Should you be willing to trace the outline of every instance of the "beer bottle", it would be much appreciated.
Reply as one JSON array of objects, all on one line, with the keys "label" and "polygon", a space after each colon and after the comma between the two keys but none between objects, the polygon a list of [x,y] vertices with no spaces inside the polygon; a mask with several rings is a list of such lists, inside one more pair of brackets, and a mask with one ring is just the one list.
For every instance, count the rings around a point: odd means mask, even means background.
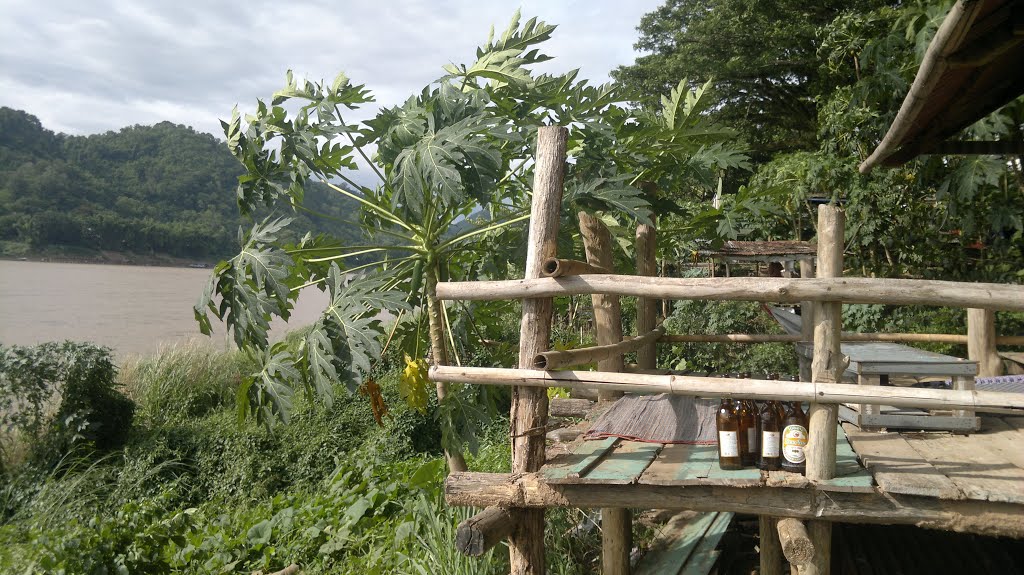
[{"label": "beer bottle", "polygon": [[719,464],[721,469],[728,470],[742,469],[741,453],[740,449],[739,418],[733,400],[725,397],[721,402],[716,419],[718,435]]},{"label": "beer bottle", "polygon": [[804,451],[808,438],[808,423],[807,418],[798,402],[788,402],[786,408],[786,415],[782,425],[781,453],[782,457],[781,466],[783,470],[804,474],[806,465]]},{"label": "beer bottle", "polygon": [[776,400],[765,402],[760,414],[760,446],[758,464],[758,468],[764,470],[779,470],[781,466],[780,456],[781,440],[781,426],[782,422],[781,407]]},{"label": "beer bottle", "polygon": [[757,463],[757,458],[759,450],[758,418],[756,409],[751,400],[739,400],[737,412],[738,413],[741,438],[741,461],[744,466],[755,466]]}]

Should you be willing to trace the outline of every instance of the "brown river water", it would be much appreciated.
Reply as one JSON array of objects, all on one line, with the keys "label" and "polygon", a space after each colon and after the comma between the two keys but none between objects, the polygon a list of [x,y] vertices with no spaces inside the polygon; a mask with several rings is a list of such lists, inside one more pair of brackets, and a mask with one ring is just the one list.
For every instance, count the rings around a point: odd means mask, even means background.
[{"label": "brown river water", "polygon": [[[47,341],[77,340],[90,341],[113,348],[117,356],[156,352],[163,346],[199,338],[225,348],[229,342],[223,324],[214,324],[213,335],[208,338],[200,333],[192,309],[210,277],[211,269],[8,261],[0,261],[0,343],[7,345],[30,345]],[[307,288],[300,296],[290,322],[273,322],[271,334],[279,338],[288,330],[314,322],[327,303],[327,295],[314,288]]]}]

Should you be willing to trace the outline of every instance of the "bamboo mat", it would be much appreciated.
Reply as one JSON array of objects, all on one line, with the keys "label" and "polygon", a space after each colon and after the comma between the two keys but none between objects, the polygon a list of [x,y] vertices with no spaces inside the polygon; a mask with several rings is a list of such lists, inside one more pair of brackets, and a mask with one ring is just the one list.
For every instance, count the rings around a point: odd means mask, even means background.
[{"label": "bamboo mat", "polygon": [[585,435],[585,439],[597,439],[611,437],[620,437],[628,440],[657,443],[678,443],[707,445],[717,443],[716,418],[719,401],[667,394],[627,396],[620,399],[594,422]]}]

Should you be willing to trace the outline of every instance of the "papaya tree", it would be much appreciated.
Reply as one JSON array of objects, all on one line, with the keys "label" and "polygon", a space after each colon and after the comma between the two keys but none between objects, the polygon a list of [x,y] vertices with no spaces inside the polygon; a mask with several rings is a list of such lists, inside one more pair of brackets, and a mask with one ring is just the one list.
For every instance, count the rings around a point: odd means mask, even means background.
[{"label": "papaya tree", "polygon": [[[701,95],[682,86],[665,101],[662,111],[640,113],[626,104],[633,98],[613,85],[591,86],[574,70],[562,75],[536,75],[529,67],[549,59],[535,47],[549,38],[555,27],[533,19],[523,22],[517,13],[501,36],[490,35],[471,64],[445,66],[446,74],[397,107],[381,109],[374,118],[357,124],[345,121],[352,110],[373,101],[367,89],[340,75],[331,83],[288,78],[284,88],[243,118],[236,110],[223,125],[229,148],[245,167],[236,191],[241,213],[307,211],[302,198],[308,181],[317,180],[361,206],[353,221],[364,230],[365,245],[344,245],[331,237],[306,235],[297,241],[286,241],[290,217],[265,217],[240,236],[242,252],[217,266],[194,312],[204,334],[211,330],[210,313],[225,321],[238,345],[260,360],[261,371],[246,379],[239,390],[240,416],[252,413],[260,420],[286,419],[296,388],[329,402],[336,382],[344,382],[350,390],[372,387],[364,378],[382,351],[382,340],[398,341],[409,354],[400,386],[403,396],[419,409],[426,409],[424,348],[436,363],[459,362],[457,341],[435,292],[438,279],[501,278],[522,265],[517,249],[529,211],[536,129],[556,123],[570,128],[565,208],[601,211],[624,221],[648,221],[652,207],[637,187],[642,180],[673,181],[708,173],[744,159],[724,145],[728,132],[702,130],[698,108],[691,106],[692,122],[674,122],[671,117]],[[465,469],[460,450],[472,439],[474,409],[458,393],[438,384],[438,417],[450,468]],[[299,290],[312,285],[330,294],[330,304],[298,344],[270,343],[267,333],[271,316],[287,319]],[[352,175],[361,163],[378,178],[375,186],[360,185]],[[382,324],[381,311],[398,318],[389,329]],[[353,263],[370,255],[372,263]]]}]

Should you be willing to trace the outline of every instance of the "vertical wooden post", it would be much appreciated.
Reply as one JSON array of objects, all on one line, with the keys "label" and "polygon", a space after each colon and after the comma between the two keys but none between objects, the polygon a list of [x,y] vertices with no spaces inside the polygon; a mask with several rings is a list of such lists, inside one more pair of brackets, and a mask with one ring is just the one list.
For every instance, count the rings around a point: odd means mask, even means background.
[{"label": "vertical wooden post", "polygon": [[[628,575],[630,569],[629,560],[632,543],[632,518],[630,509],[620,508],[601,508],[602,547],[602,574],[607,575]],[[598,218],[585,212],[579,212],[578,217],[588,263],[600,266],[610,270],[615,269],[610,232],[605,224]],[[622,342],[621,308],[618,296],[592,295],[597,342],[599,346]],[[622,355],[618,356],[598,362],[598,371],[620,372],[625,369]],[[612,401],[622,396],[622,392],[600,390],[598,396],[600,401]]]},{"label": "vertical wooden post", "polygon": [[978,362],[978,371],[977,376],[983,377],[1003,376],[1002,362],[996,350],[995,315],[993,310],[968,308],[967,313],[968,351],[969,359]]},{"label": "vertical wooden post", "polygon": [[[838,382],[845,367],[840,347],[841,321],[841,302],[822,302],[814,305],[814,351],[811,369],[813,382]],[[806,450],[806,476],[812,480],[822,480],[834,477],[836,456],[837,406],[815,403],[810,403],[808,439]],[[817,277],[828,278],[842,277],[844,238],[844,213],[839,207],[832,205],[821,205],[818,214],[818,262]],[[810,521],[807,527],[816,552],[811,564],[816,573],[828,575],[831,556],[831,523],[822,521]]]},{"label": "vertical wooden post", "polygon": [[[598,218],[591,214],[581,211],[578,215],[580,229],[583,239],[588,263],[610,270],[614,269],[611,235],[606,225]],[[621,311],[619,296],[594,294],[592,298],[597,344],[603,346],[622,342]],[[598,362],[598,370],[606,372],[621,372],[624,368],[623,356],[618,355],[612,358]],[[612,401],[622,396],[622,392],[599,390],[599,399],[603,401]]]},{"label": "vertical wooden post", "polygon": [[[638,224],[635,237],[636,261],[636,275],[641,276],[655,276],[657,272],[656,247],[656,225]],[[657,299],[640,297],[637,301],[637,315],[636,324],[637,336],[647,333],[656,328],[658,303]],[[637,365],[642,369],[655,369],[657,365],[657,344],[653,343],[642,348],[637,351]],[[655,186],[644,186],[649,195],[653,195]],[[652,224],[656,224],[655,216],[651,215]]]},{"label": "vertical wooden post", "polygon": [[[565,127],[546,126],[539,128],[525,278],[532,279],[541,277],[541,265],[546,259],[557,255],[557,240],[565,167],[567,132]],[[512,471],[517,473],[538,471],[544,463],[545,434],[548,406],[546,388],[513,387],[511,409]],[[519,523],[509,538],[510,566],[512,575],[543,575],[546,571],[544,540],[544,509],[531,509],[518,511]],[[519,367],[530,369],[537,354],[549,349],[553,301],[549,298],[523,299],[520,344]]]},{"label": "vertical wooden post", "polygon": [[[808,301],[801,301],[801,340],[804,342],[812,343],[814,339],[814,302]],[[810,258],[800,259],[800,278],[814,278],[816,274],[815,270],[814,259]],[[811,381],[811,362],[801,354],[798,357],[801,381]]]},{"label": "vertical wooden post", "polygon": [[777,527],[778,518],[761,514],[759,518],[759,549],[760,575],[783,575],[783,554]]}]

